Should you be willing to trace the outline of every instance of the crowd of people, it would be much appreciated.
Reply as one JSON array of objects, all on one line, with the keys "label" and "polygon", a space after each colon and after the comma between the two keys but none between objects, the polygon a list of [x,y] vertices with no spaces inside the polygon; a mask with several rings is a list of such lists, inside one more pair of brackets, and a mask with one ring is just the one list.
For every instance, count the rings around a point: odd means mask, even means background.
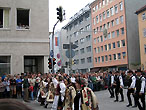
[{"label": "crowd of people", "polygon": [[[145,73],[144,75],[142,71],[139,70],[135,71],[128,70],[130,71],[114,71],[110,72],[104,71],[106,72],[91,73],[81,74],[83,73],[70,74],[70,75],[63,73],[54,73],[56,74],[47,73],[43,74],[39,73],[23,73],[15,75],[4,74],[0,79],[0,98],[16,98],[21,99],[22,97],[25,102],[30,102],[30,100],[35,100],[39,102],[41,106],[47,107],[49,103],[53,103],[51,109],[52,110],[98,110],[98,104],[94,91],[98,91],[108,89],[110,94],[110,98],[115,98],[114,102],[122,102],[124,101],[123,88],[127,87],[127,96],[129,104],[126,106],[128,107],[132,106],[131,95],[132,94],[134,101],[135,102],[133,107],[137,107],[141,110],[145,110]],[[119,101],[119,93],[121,96],[121,100]],[[142,105],[138,100],[141,99]]]}]

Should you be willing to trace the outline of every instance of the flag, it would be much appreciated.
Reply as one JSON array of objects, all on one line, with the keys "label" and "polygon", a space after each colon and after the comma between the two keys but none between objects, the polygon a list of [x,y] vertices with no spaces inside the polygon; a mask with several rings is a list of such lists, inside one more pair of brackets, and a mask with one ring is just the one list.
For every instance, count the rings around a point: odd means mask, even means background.
[{"label": "flag", "polygon": [[55,37],[55,46],[59,46],[59,38],[57,37]]}]

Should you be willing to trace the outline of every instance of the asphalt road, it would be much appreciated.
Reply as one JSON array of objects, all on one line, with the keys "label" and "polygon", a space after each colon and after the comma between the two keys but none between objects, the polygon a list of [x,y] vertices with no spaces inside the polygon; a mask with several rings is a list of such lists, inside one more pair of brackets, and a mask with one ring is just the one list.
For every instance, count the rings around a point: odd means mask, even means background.
[{"label": "asphalt road", "polygon": [[[138,108],[126,107],[126,106],[128,103],[126,95],[126,91],[128,90],[124,90],[125,101],[123,102],[114,102],[115,99],[113,97],[112,99],[108,97],[110,96],[108,90],[104,90],[104,91],[95,92],[96,95],[99,103],[99,109],[102,110],[138,110]],[[49,105],[47,109],[42,106],[41,107],[39,103],[35,101],[31,101],[30,103],[22,102],[29,106],[35,110],[50,110],[51,108],[51,104]],[[120,97],[119,98],[120,100]]]}]

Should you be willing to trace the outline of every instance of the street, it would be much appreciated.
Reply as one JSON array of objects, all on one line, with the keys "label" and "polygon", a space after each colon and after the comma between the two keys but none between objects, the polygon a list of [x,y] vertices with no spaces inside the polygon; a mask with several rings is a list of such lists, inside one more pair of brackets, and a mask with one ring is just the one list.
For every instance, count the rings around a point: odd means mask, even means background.
[{"label": "street", "polygon": [[[138,110],[138,108],[126,107],[127,103],[128,105],[126,94],[127,90],[124,90],[125,101],[123,102],[114,102],[114,100],[116,99],[112,98],[113,99],[109,98],[109,94],[108,90],[104,90],[104,91],[95,92],[96,95],[99,103],[99,109],[102,110]],[[29,103],[24,102],[25,104],[29,106],[35,110],[46,110],[46,107],[45,109],[42,105],[41,107],[40,104],[38,102],[34,101]],[[50,110],[51,108],[51,104],[50,104],[47,109],[48,109]],[[119,98],[120,100],[120,97]]]}]

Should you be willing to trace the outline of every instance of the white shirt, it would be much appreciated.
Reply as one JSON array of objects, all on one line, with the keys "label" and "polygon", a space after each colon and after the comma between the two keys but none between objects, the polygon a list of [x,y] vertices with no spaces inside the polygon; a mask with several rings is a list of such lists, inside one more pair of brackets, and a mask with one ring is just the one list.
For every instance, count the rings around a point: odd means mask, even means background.
[{"label": "white shirt", "polygon": [[132,76],[132,82],[129,88],[135,88],[136,81],[136,77],[134,76]]},{"label": "white shirt", "polygon": [[145,85],[145,78],[143,76],[141,79],[142,83],[141,84],[141,88],[140,93],[144,93]]}]

